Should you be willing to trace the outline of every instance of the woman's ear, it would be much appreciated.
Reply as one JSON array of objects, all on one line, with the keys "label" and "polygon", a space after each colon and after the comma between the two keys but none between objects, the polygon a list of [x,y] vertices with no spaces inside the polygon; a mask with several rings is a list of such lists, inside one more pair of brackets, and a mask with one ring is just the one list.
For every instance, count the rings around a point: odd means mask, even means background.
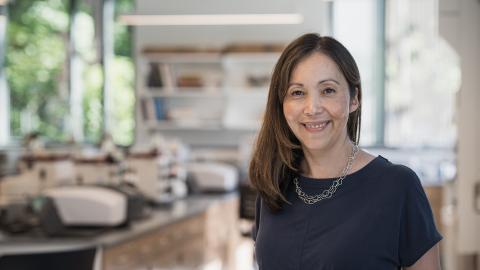
[{"label": "woman's ear", "polygon": [[354,96],[350,99],[350,109],[349,113],[351,113],[355,111],[359,108],[358,92],[358,88],[355,88],[355,92]]}]

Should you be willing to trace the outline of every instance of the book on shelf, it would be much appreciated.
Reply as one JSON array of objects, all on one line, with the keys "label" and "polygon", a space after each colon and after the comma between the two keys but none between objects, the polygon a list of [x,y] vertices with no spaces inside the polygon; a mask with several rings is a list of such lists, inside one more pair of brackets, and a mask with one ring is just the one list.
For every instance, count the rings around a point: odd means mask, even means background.
[{"label": "book on shelf", "polygon": [[140,106],[142,118],[144,121],[148,121],[156,118],[156,114],[154,104],[154,100],[153,102],[151,98],[141,98],[140,101]]},{"label": "book on shelf", "polygon": [[147,78],[146,85],[151,88],[160,88],[166,91],[170,91],[174,88],[176,83],[174,82],[171,68],[168,64],[160,62],[149,62],[149,70]]},{"label": "book on shelf", "polygon": [[167,118],[167,111],[165,106],[165,102],[164,98],[160,97],[154,97],[153,99],[155,110],[155,116],[156,120],[166,120]]},{"label": "book on shelf", "polygon": [[147,86],[150,87],[162,87],[164,86],[163,77],[160,71],[160,67],[161,63],[155,62],[150,62],[149,65],[149,70],[147,80]]}]

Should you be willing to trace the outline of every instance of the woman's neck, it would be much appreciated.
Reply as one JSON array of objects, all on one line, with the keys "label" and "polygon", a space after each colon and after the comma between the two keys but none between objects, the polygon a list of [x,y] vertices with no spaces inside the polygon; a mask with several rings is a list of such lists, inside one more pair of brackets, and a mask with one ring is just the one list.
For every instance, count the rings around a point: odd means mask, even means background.
[{"label": "woman's neck", "polygon": [[321,179],[324,178],[335,178],[340,176],[348,161],[348,157],[351,155],[352,151],[353,143],[348,139],[333,146],[329,149],[324,150],[320,151],[314,151],[304,150],[304,160],[302,161],[301,168],[302,174],[308,177]]}]

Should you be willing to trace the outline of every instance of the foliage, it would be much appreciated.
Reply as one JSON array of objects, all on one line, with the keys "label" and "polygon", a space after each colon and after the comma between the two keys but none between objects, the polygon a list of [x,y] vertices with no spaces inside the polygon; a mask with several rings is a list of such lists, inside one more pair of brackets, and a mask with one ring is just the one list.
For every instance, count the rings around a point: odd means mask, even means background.
[{"label": "foliage", "polygon": [[112,72],[112,87],[113,91],[112,100],[112,118],[113,124],[111,128],[111,131],[114,142],[121,145],[130,145],[133,141],[134,119],[134,101],[135,99],[133,90],[134,74],[134,67],[131,58],[127,57],[117,56],[114,61]]},{"label": "foliage", "polygon": [[99,141],[101,137],[102,127],[103,123],[102,106],[101,99],[102,101],[102,86],[103,76],[101,66],[98,64],[87,66],[84,72],[85,90],[83,98],[84,124],[85,140],[92,143],[95,143]]},{"label": "foliage", "polygon": [[[69,93],[67,67],[67,53],[69,22],[70,18],[69,11],[71,0],[16,0],[10,2],[8,7],[9,15],[5,63],[7,79],[11,93],[11,131],[14,136],[21,136],[28,132],[36,131],[49,140],[59,141],[66,140],[69,136],[68,120],[69,116]],[[99,65],[94,33],[95,29],[92,15],[93,11],[86,0],[79,0],[81,4],[76,15],[75,42],[76,54],[83,67],[81,87],[83,91],[82,105],[84,114],[83,127],[86,141],[96,142],[100,139],[103,125],[102,100],[102,86],[103,76],[101,66]],[[115,23],[114,34],[115,58],[112,70],[112,88],[115,93],[112,98],[113,109],[112,116],[114,123],[112,133],[115,142],[124,145],[132,144],[133,138],[134,119],[133,115],[134,97],[133,90],[134,72],[131,56],[132,52],[131,29],[127,26]],[[115,14],[129,13],[133,7],[133,0],[115,0]]]},{"label": "foliage", "polygon": [[[115,58],[112,70],[112,88],[114,92],[113,97],[113,114],[112,136],[115,143],[122,145],[129,145],[133,143],[135,122],[134,121],[134,107],[135,103],[134,90],[134,67],[132,59],[132,42],[133,38],[131,26],[120,24],[117,19],[114,28],[114,46]],[[115,5],[115,12],[116,16],[123,14],[130,13],[134,7],[134,0],[116,0]]]},{"label": "foliage", "polygon": [[[114,30],[115,34],[114,38],[115,38],[114,44],[115,55],[128,57],[129,59],[132,55],[132,31],[131,27],[120,23],[115,23]],[[128,13],[132,11],[134,7],[133,4],[133,0],[116,0],[115,7],[115,11],[116,17],[119,15]]]},{"label": "foliage", "polygon": [[[65,40],[68,28],[68,12],[66,0],[17,0],[9,3],[9,23],[7,27],[7,41],[5,62],[7,79],[11,92],[11,124],[13,136],[19,136],[34,129],[43,135],[58,140],[65,139],[64,133],[65,125],[63,117],[67,111],[68,97],[66,90],[66,85],[64,64],[65,60]],[[53,16],[56,20],[50,20]]]},{"label": "foliage", "polygon": [[[112,80],[110,83],[112,93],[110,102],[112,105],[110,114],[112,123],[109,130],[115,143],[122,145],[127,145],[131,144],[133,140],[134,118],[134,96],[133,92],[134,72],[133,64],[131,58],[131,32],[127,26],[115,23],[114,43],[115,49],[115,56],[110,71]],[[80,56],[84,63],[83,81],[85,90],[83,98],[84,122],[84,126],[85,140],[92,143],[98,143],[101,137],[103,129],[102,128],[104,122],[102,106],[102,83],[104,79],[101,66],[91,54],[95,52],[93,36],[93,18],[89,13],[93,11],[87,6],[82,6],[77,18],[79,27],[76,47]],[[117,0],[115,4],[116,13],[126,13],[131,6],[133,0]]]}]

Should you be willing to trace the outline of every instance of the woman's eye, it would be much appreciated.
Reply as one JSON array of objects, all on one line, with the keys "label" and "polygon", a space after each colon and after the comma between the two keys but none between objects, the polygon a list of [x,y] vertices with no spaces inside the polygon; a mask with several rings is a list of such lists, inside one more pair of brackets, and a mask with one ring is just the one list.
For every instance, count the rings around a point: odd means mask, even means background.
[{"label": "woman's eye", "polygon": [[332,94],[336,92],[336,90],[332,88],[327,88],[323,90],[323,93],[326,94]]},{"label": "woman's eye", "polygon": [[295,89],[297,90],[292,90],[291,93],[292,96],[299,96],[303,95],[303,91],[301,90]]}]

